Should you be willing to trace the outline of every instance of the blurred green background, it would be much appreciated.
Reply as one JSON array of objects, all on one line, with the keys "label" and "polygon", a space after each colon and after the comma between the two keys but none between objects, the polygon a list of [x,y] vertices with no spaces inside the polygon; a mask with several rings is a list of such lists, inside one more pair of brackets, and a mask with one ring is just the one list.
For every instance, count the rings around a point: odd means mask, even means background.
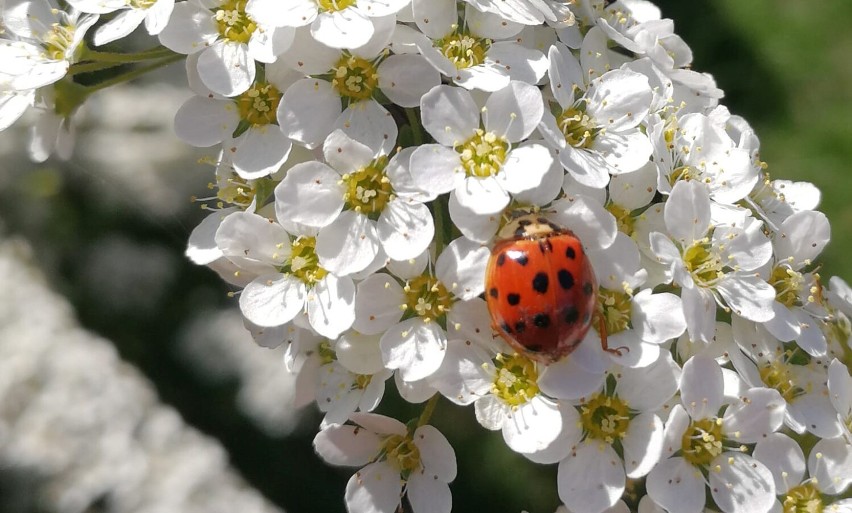
[{"label": "blurred green background", "polygon": [[[115,342],[122,356],[152,379],[163,401],[179,410],[187,422],[224,443],[234,466],[270,500],[292,513],[343,511],[343,489],[353,470],[328,468],[312,453],[311,440],[321,417],[310,407],[293,432],[282,438],[261,430],[235,407],[236,382],[201,380],[175,349],[185,320],[206,309],[215,310],[234,304],[221,280],[211,272],[191,265],[182,256],[189,232],[204,214],[187,200],[164,216],[134,197],[133,186],[90,173],[85,162],[27,164],[20,149],[0,167],[0,233],[28,238],[53,287],[70,299],[83,325]],[[841,0],[806,2],[799,0],[668,0],[658,2],[665,16],[675,19],[676,30],[694,50],[694,69],[712,73],[726,94],[724,104],[750,121],[762,141],[762,156],[773,178],[811,181],[823,191],[822,209],[832,221],[833,239],[823,256],[825,278],[835,274],[851,279],[852,182],[852,30],[852,2]],[[455,510],[552,512],[556,509],[555,466],[536,466],[506,449],[499,434],[482,431],[474,421],[472,408],[462,409],[440,402],[434,419],[456,448],[460,475],[452,485]],[[163,285],[149,301],[129,307],[107,303],[95,281],[111,279],[108,272],[92,275],[90,254],[106,240],[120,240],[150,252],[170,267]],[[213,168],[188,161],[157,172],[186,184],[203,196]],[[396,415],[416,416],[419,411],[389,392],[380,411],[394,411]]]}]

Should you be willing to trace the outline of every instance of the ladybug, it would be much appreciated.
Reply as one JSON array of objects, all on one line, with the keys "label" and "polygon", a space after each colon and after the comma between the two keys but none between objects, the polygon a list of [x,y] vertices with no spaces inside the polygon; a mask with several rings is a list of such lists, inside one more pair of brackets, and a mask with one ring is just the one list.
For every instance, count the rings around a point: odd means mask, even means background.
[{"label": "ladybug", "polygon": [[[515,349],[533,359],[547,364],[559,360],[572,352],[584,338],[595,316],[598,286],[592,267],[580,241],[573,232],[537,215],[527,214],[516,218],[505,226],[492,250],[486,271],[486,301],[495,330]],[[606,344],[606,335],[602,318],[598,316],[603,349],[620,355],[623,348],[609,349]]]}]

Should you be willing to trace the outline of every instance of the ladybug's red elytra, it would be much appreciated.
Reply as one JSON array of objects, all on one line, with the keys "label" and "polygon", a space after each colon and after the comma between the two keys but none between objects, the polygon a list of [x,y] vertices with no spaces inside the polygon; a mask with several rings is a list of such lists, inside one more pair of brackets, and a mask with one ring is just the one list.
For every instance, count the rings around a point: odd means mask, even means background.
[{"label": "ladybug's red elytra", "polygon": [[[528,214],[516,218],[501,230],[500,239],[493,247],[486,271],[486,297],[488,309],[496,331],[516,350],[535,360],[547,363],[555,362],[571,353],[584,338],[595,316],[598,285],[591,265],[580,241],[570,230],[560,227],[541,215]],[[601,321],[601,339],[604,350],[620,354],[622,349],[608,349],[606,342],[606,334]]]}]

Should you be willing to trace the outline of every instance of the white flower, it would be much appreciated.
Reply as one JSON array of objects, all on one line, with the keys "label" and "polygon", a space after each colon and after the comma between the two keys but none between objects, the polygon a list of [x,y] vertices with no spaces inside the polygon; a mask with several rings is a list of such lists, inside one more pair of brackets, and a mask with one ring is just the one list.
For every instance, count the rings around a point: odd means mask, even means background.
[{"label": "white flower", "polygon": [[[745,392],[741,399],[728,405],[721,417],[716,414],[725,404],[723,393],[723,374],[715,360],[697,354],[684,364],[680,388],[682,405],[676,405],[672,410],[666,423],[663,458],[649,473],[646,484],[649,496],[666,510],[687,513],[703,511],[705,503],[705,486],[709,486],[711,494],[717,506],[725,513],[743,513],[766,512],[774,505],[775,486],[771,471],[762,463],[748,454],[743,445],[758,442],[779,428],[783,421],[784,403],[777,391],[765,388],[753,388]],[[707,473],[707,482],[702,471]]]},{"label": "white flower", "polygon": [[776,296],[773,306],[774,316],[765,325],[768,331],[783,342],[795,340],[797,345],[813,356],[825,355],[827,350],[827,342],[821,327],[822,319],[827,317],[827,313],[819,303],[819,292],[820,287],[818,275],[803,271],[811,265],[830,239],[830,224],[823,213],[808,210],[795,213],[788,217],[778,228],[773,239],[774,253],[774,263],[768,274],[768,281],[775,288]]},{"label": "white flower", "polygon": [[106,14],[121,10],[121,12],[97,29],[93,38],[93,43],[98,46],[114,41],[127,36],[135,30],[143,21],[149,35],[158,35],[167,24],[175,3],[175,0],[137,0],[133,1],[123,0],[69,0],[69,4],[83,12],[98,14]]},{"label": "white flower", "polygon": [[834,359],[829,366],[828,373],[827,387],[830,394],[830,401],[837,413],[837,420],[843,430],[843,435],[846,439],[848,443],[852,443],[852,412],[852,378],[850,378],[848,369],[843,363],[836,359]]},{"label": "white flower", "polygon": [[659,169],[658,190],[666,194],[678,180],[699,180],[708,187],[713,200],[720,203],[733,204],[747,196],[757,183],[759,176],[758,169],[752,165],[747,149],[737,147],[731,138],[715,120],[703,114],[694,113],[681,116],[653,120],[647,130],[654,147],[654,161]]},{"label": "white flower", "polygon": [[[321,356],[324,360],[318,371],[318,378],[316,397],[317,407],[325,414],[321,426],[344,423],[354,411],[368,412],[376,408],[381,400],[384,393],[386,380],[392,375],[392,371],[381,367],[381,359],[377,368],[368,373],[356,373],[351,371],[333,357],[334,353],[329,347]],[[375,344],[378,349],[378,338]]]},{"label": "white flower", "polygon": [[408,171],[408,161],[412,152],[403,151],[388,159],[381,149],[368,147],[350,138],[342,130],[336,130],[327,138],[323,149],[328,165],[318,162],[301,163],[291,168],[275,190],[278,218],[319,228],[316,251],[324,268],[342,275],[358,272],[366,268],[378,255],[380,248],[390,257],[397,260],[414,258],[425,250],[434,235],[434,226],[430,212],[423,202],[430,198],[414,186]]},{"label": "white flower", "polygon": [[178,111],[175,117],[175,132],[181,139],[194,146],[205,147],[223,143],[234,171],[243,179],[254,179],[273,174],[287,160],[292,144],[277,126],[276,113],[282,94],[277,84],[256,82],[240,95],[233,98],[194,96],[187,100]]},{"label": "white flower", "polygon": [[4,91],[12,90],[23,91],[39,88],[55,82],[64,77],[71,64],[76,62],[83,48],[83,39],[88,29],[98,21],[98,15],[81,15],[76,10],[64,11],[48,0],[7,0],[2,8],[4,29],[13,39],[0,38],[0,87]]},{"label": "white flower", "polygon": [[159,34],[160,43],[177,53],[188,54],[199,53],[197,67],[201,80],[210,90],[225,96],[239,95],[249,89],[256,77],[255,61],[270,63],[291,44],[294,34],[293,28],[275,28],[254,20],[245,10],[246,0],[223,0],[205,3],[205,0],[188,0],[175,5],[169,21]]},{"label": "white flower", "polygon": [[735,369],[749,387],[767,387],[777,389],[786,403],[785,424],[798,434],[808,431],[822,438],[832,438],[842,435],[841,426],[837,419],[837,412],[832,406],[826,384],[827,378],[825,370],[826,361],[820,358],[803,358],[798,349],[785,349],[782,343],[770,334],[763,323],[756,323],[735,317],[732,321],[732,336],[739,349],[728,352]]},{"label": "white flower", "polygon": [[435,264],[434,273],[420,269],[402,276],[405,281],[403,286],[390,274],[378,273],[368,277],[359,284],[356,299],[356,320],[353,327],[363,334],[382,334],[380,345],[385,367],[398,370],[403,381],[418,381],[434,373],[440,366],[447,348],[447,331],[475,340],[490,338],[491,334],[485,302],[478,297],[484,290],[484,274],[489,252],[487,248],[460,237],[450,243],[439,256]]},{"label": "white flower", "polygon": [[758,322],[766,322],[773,317],[772,305],[776,291],[753,271],[766,263],[771,256],[771,243],[760,230],[761,223],[749,217],[744,227],[731,228],[720,226],[714,227],[711,221],[711,203],[708,189],[702,182],[694,181],[677,181],[665,205],[664,216],[666,228],[672,239],[659,232],[652,233],[650,237],[651,246],[659,261],[667,266],[674,283],[682,287],[682,300],[689,333],[692,339],[708,343],[712,340],[717,303],[743,317]]},{"label": "white flower", "polygon": [[[602,389],[577,401],[584,441],[576,445],[563,448],[564,453],[558,467],[557,484],[560,498],[571,510],[598,513],[606,511],[617,503],[625,490],[625,477],[633,479],[645,476],[659,460],[663,443],[663,422],[655,411],[672,398],[677,390],[679,367],[667,356],[647,369],[621,369],[613,374],[619,376],[610,392]],[[623,457],[616,452],[616,446],[622,449]]]},{"label": "white flower", "polygon": [[551,91],[559,106],[559,114],[555,116],[546,110],[539,129],[550,145],[559,151],[559,159],[565,169],[580,183],[589,187],[602,188],[608,184],[611,174],[627,173],[639,169],[647,163],[652,151],[651,143],[639,127],[648,114],[653,95],[647,78],[641,74],[626,70],[609,71],[586,86],[585,78],[576,59],[564,45],[554,44],[549,51]]},{"label": "white flower", "polygon": [[529,136],[540,120],[543,110],[540,91],[536,87],[520,82],[511,82],[508,86],[490,95],[482,111],[482,125],[480,125],[480,110],[469,93],[462,89],[438,85],[423,97],[421,105],[424,126],[438,143],[420,145],[411,156],[411,175],[417,185],[424,190],[436,195],[452,191],[451,199],[478,214],[493,214],[503,209],[510,202],[510,195],[534,188],[539,184],[551,165],[552,158],[547,148],[537,143],[517,144]]},{"label": "white flower", "polygon": [[242,291],[239,302],[242,313],[250,321],[260,326],[273,327],[287,323],[304,313],[311,328],[323,336],[335,338],[351,326],[354,319],[354,305],[355,287],[351,278],[330,273],[319,265],[315,249],[316,239],[309,231],[292,237],[281,225],[258,215],[246,212],[236,212],[224,218],[216,233],[216,241],[224,256],[238,266],[242,271],[256,276]]},{"label": "white flower", "polygon": [[375,414],[356,413],[349,418],[353,424],[333,425],[319,432],[313,442],[318,454],[329,464],[348,466],[364,466],[349,479],[346,489],[347,510],[352,513],[391,513],[397,510],[404,494],[415,513],[450,513],[452,500],[448,484],[456,477],[456,459],[452,447],[438,430],[429,425],[418,426],[411,432],[398,420]]},{"label": "white flower", "polygon": [[503,88],[511,81],[522,81],[529,84],[537,84],[548,70],[546,58],[540,50],[526,47],[510,39],[521,31],[523,26],[503,19],[493,14],[481,12],[468,4],[465,5],[463,22],[458,19],[456,0],[412,0],[412,9],[417,27],[422,33],[413,32],[413,43],[421,54],[437,69],[456,84],[465,88],[492,92]]},{"label": "white flower", "polygon": [[[811,449],[807,464],[801,447],[792,438],[780,433],[773,433],[763,440],[759,441],[754,450],[754,457],[766,465],[772,473],[779,500],[776,504],[776,510],[793,511],[849,511],[852,507],[852,500],[848,499],[831,503],[825,495],[837,495],[843,492],[852,481],[852,446],[840,438],[819,440]],[[805,479],[805,470],[811,477]]]},{"label": "white flower", "polygon": [[334,48],[356,49],[366,44],[374,34],[376,24],[381,23],[385,24],[389,21],[392,26],[395,22],[395,14],[407,5],[411,0],[359,0],[355,1],[311,0],[290,0],[282,5],[281,0],[249,0],[246,9],[255,18],[276,27],[299,27],[310,25],[311,36],[324,45]]}]

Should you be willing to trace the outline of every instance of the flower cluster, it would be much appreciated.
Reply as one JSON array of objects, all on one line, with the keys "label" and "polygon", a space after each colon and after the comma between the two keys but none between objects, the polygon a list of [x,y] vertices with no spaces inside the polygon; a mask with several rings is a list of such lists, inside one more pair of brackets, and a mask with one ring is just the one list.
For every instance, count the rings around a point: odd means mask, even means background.
[{"label": "flower cluster", "polygon": [[[175,132],[190,145],[217,148],[213,195],[203,203],[211,213],[191,234],[187,255],[235,287],[247,328],[262,347],[287,344],[285,366],[297,376],[297,403],[315,402],[325,415],[314,443],[318,454],[331,464],[357,467],[344,492],[349,512],[449,511],[457,461],[450,442],[429,423],[438,398],[472,407],[482,428],[500,431],[508,447],[537,463],[558,465],[556,488],[567,511],[589,513],[628,510],[684,512],[852,511],[852,500],[842,497],[852,479],[852,380],[846,366],[852,359],[852,289],[841,278],[823,279],[817,260],[830,238],[829,221],[817,210],[820,194],[811,184],[771,179],[761,158],[759,140],[747,121],[725,109],[712,76],[691,70],[692,52],[652,3],[641,0],[137,0],[69,0],[65,11],[45,0],[6,0],[1,13],[6,32],[0,43],[0,129],[10,126],[31,106],[39,112],[30,149],[34,159],[70,154],[74,113],[89,93],[119,79],[84,88],[73,77],[124,62],[148,62],[125,79],[183,57],[192,95],[175,114]],[[571,355],[548,365],[514,350],[494,333],[484,297],[486,263],[500,230],[520,213],[533,213],[578,235],[599,283],[593,327]],[[85,31],[96,26],[92,43],[98,46],[128,35],[141,23],[163,46],[121,58],[85,46]],[[406,423],[375,413],[390,378],[404,400],[425,405],[422,415]],[[601,338],[620,351],[602,351]],[[628,487],[646,495],[627,497]]]}]

